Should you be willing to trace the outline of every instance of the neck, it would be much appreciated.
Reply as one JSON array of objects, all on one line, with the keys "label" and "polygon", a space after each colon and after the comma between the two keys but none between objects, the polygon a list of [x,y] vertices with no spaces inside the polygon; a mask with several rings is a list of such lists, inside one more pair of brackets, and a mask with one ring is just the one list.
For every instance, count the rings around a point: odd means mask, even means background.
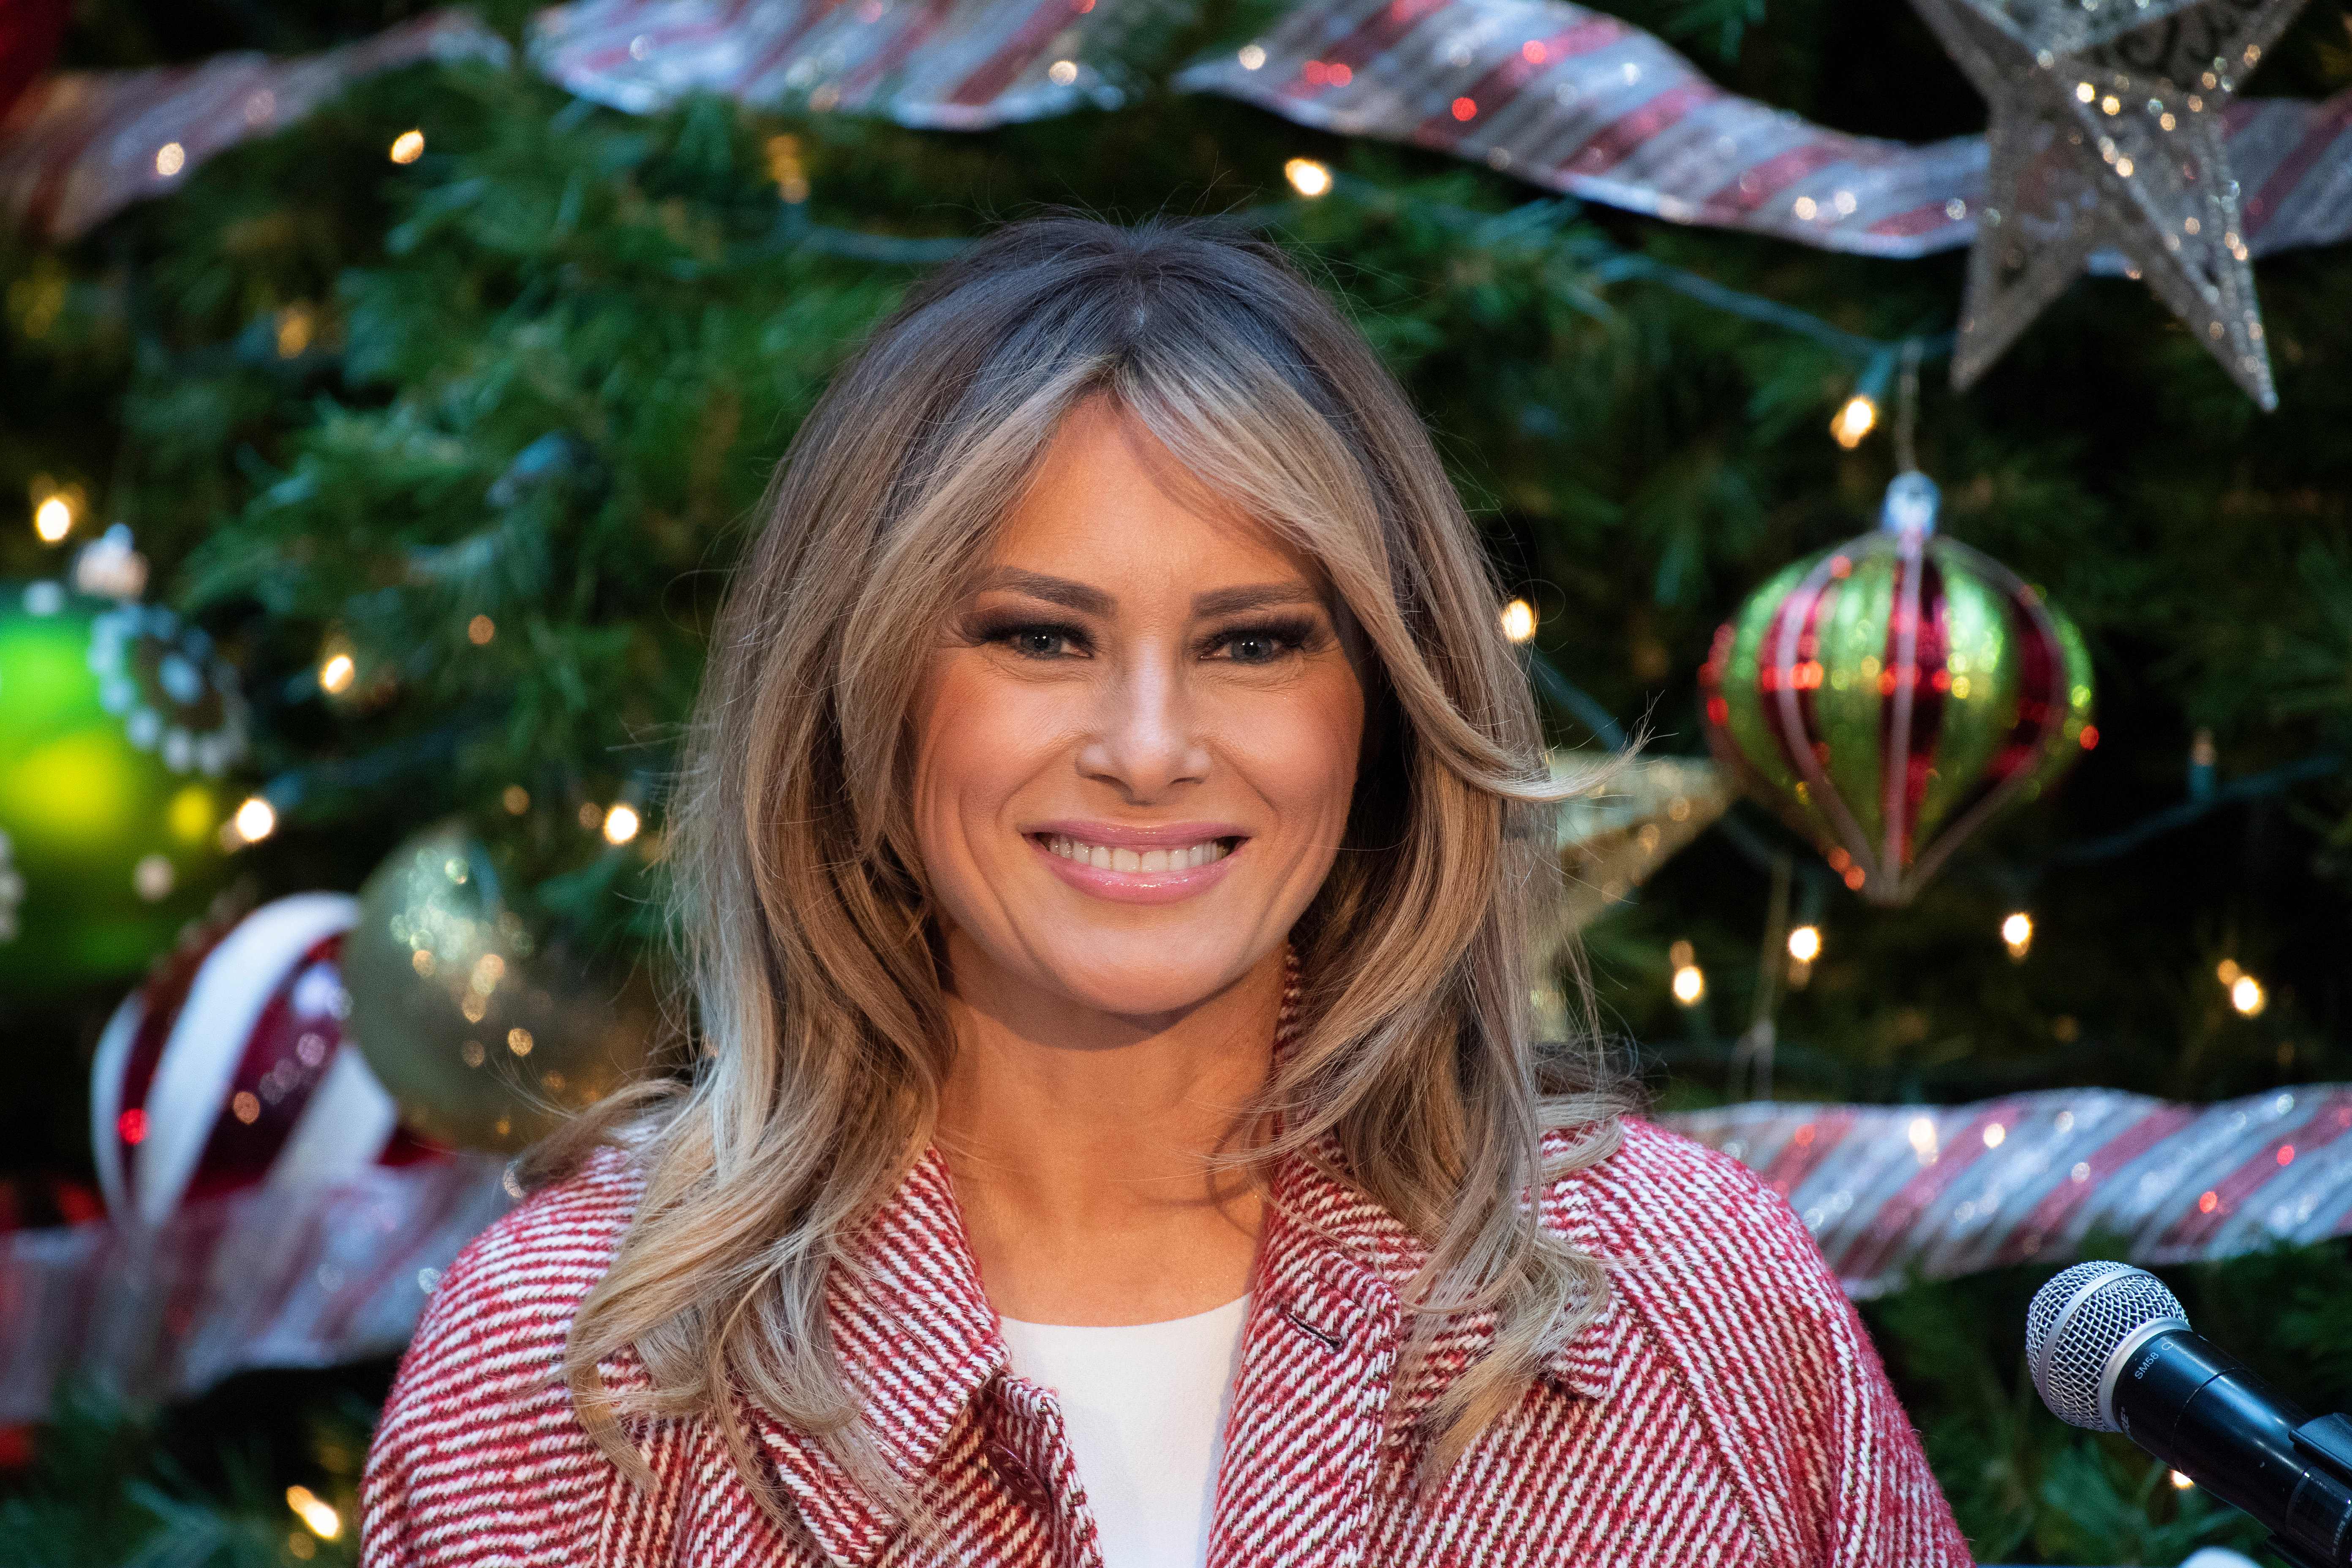
[{"label": "neck", "polygon": [[[1241,1173],[1212,1171],[1213,1157],[1226,1149],[1239,1111],[1267,1079],[1286,973],[1280,949],[1226,988],[1181,1014],[1139,1018],[1107,1014],[1010,981],[950,936],[950,1005],[956,1051],[941,1092],[937,1130],[990,1295],[1005,1315],[1047,1321],[1143,1321],[1220,1304],[1240,1292],[1256,1228],[1257,1198]],[[1154,1248],[1172,1278],[1147,1285]]]},{"label": "neck", "polygon": [[948,1001],[957,1047],[940,1099],[939,1138],[961,1178],[982,1181],[1007,1198],[1027,1199],[1068,1216],[1132,1199],[1165,1201],[1182,1188],[1198,1195],[1206,1162],[1223,1146],[1239,1110],[1268,1077],[1286,973],[1279,949],[1226,988],[1182,1013],[1139,1018],[1109,1014],[1006,980],[992,965],[959,963]]}]

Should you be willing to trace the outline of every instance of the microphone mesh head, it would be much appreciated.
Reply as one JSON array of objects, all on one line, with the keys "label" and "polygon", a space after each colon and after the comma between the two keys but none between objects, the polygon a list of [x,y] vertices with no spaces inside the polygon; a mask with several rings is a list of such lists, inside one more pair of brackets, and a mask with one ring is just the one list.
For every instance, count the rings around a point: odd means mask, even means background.
[{"label": "microphone mesh head", "polygon": [[2070,1424],[2095,1430],[2119,1430],[2101,1404],[2104,1372],[2113,1352],[2137,1330],[2167,1319],[2186,1321],[2181,1304],[2156,1277],[2126,1264],[2104,1260],[2073,1266],[2054,1277],[2038,1291],[2029,1310],[2027,1354],[2037,1390],[2051,1411]]}]

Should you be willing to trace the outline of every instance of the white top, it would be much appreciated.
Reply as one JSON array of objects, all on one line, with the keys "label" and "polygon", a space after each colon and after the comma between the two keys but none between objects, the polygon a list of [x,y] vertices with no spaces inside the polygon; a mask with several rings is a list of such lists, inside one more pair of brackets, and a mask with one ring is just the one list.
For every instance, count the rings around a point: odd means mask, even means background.
[{"label": "white top", "polygon": [[1051,1389],[1058,1397],[1090,1511],[1097,1523],[1104,1568],[1202,1568],[1206,1557],[1218,1466],[1247,1302],[1246,1297],[1204,1313],[1169,1321],[1117,1327],[1058,1326],[999,1320],[1014,1375]]}]

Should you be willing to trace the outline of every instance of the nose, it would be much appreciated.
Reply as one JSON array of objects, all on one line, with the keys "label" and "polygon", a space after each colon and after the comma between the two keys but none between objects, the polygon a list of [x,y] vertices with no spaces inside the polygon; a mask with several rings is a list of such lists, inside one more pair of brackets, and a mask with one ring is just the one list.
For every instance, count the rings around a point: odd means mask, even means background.
[{"label": "nose", "polygon": [[1177,659],[1154,656],[1120,661],[1117,672],[1100,685],[1095,697],[1096,711],[1076,762],[1082,775],[1113,785],[1129,804],[1144,805],[1161,800],[1182,784],[1204,780],[1210,765],[1209,752],[1201,735],[1196,701]]}]

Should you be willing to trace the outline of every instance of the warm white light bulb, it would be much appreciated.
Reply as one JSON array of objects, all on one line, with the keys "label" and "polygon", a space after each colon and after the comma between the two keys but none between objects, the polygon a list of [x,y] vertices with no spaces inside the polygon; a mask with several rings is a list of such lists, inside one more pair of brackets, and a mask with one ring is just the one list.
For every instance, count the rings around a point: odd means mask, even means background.
[{"label": "warm white light bulb", "polygon": [[413,163],[421,156],[425,145],[425,134],[418,129],[411,129],[399,134],[391,144],[388,154],[391,161],[400,164]]},{"label": "warm white light bulb", "polygon": [[1811,963],[1818,957],[1822,950],[1822,933],[1817,926],[1806,924],[1798,926],[1790,931],[1788,939],[1788,950],[1790,957],[1801,963]]},{"label": "warm white light bulb", "polygon": [[1501,626],[1507,639],[1515,644],[1523,644],[1531,640],[1537,631],[1538,618],[1532,605],[1523,599],[1514,599],[1505,605],[1500,613]]},{"label": "warm white light bulb", "polygon": [[336,1510],[306,1488],[298,1485],[288,1488],[286,1495],[289,1507],[312,1533],[323,1540],[337,1540],[341,1531],[341,1521]]},{"label": "warm white light bulb", "polygon": [[1694,1005],[1705,996],[1706,984],[1703,972],[1695,964],[1685,964],[1675,971],[1672,981],[1672,993],[1677,1003],[1686,1007]]},{"label": "warm white light bulb", "polygon": [[2007,915],[2000,927],[2000,935],[2012,959],[2022,960],[2030,951],[2034,933],[2034,922],[2029,913],[2020,910]]},{"label": "warm white light bulb", "polygon": [[320,688],[330,694],[339,694],[350,689],[355,678],[355,661],[349,653],[336,652],[329,657],[320,667],[318,678]]},{"label": "warm white light bulb", "polygon": [[2267,1005],[2267,994],[2261,983],[2252,975],[2241,973],[2230,986],[2230,996],[2232,1007],[2242,1016],[2251,1018],[2260,1015]]},{"label": "warm white light bulb", "polygon": [[36,534],[43,542],[54,544],[62,541],[71,530],[74,511],[69,501],[63,495],[52,494],[40,500],[35,510],[33,521]]},{"label": "warm white light bulb", "polygon": [[1325,195],[1332,188],[1333,177],[1328,166],[1315,160],[1299,157],[1288,160],[1284,166],[1284,174],[1286,180],[1299,195],[1312,199]]},{"label": "warm white light bulb", "polygon": [[1847,400],[1833,418],[1830,427],[1833,437],[1842,447],[1852,450],[1874,428],[1878,416],[1877,405],[1869,395],[1857,393]]},{"label": "warm white light bulb", "polygon": [[247,798],[236,810],[233,821],[236,833],[247,843],[257,842],[271,835],[277,825],[277,816],[273,806],[265,799],[257,795]]},{"label": "warm white light bulb", "polygon": [[630,842],[637,834],[641,826],[640,815],[627,804],[615,804],[606,812],[603,825],[603,833],[608,842],[616,846]]}]

